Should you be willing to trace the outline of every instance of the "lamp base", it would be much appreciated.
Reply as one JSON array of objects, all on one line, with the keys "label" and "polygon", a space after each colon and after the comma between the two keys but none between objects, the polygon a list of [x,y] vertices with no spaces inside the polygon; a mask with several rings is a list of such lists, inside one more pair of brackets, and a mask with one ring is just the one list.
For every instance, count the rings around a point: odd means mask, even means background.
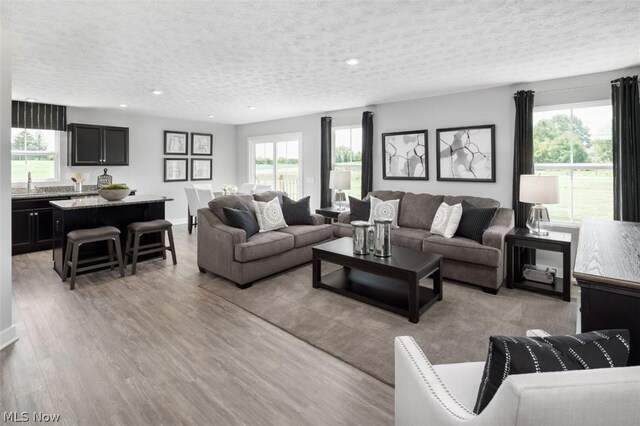
[{"label": "lamp base", "polygon": [[346,206],[347,201],[346,194],[341,190],[336,190],[335,195],[335,204],[337,209],[341,211],[345,211],[346,209],[345,204]]},{"label": "lamp base", "polygon": [[528,219],[526,224],[531,233],[535,235],[539,235],[544,236],[548,235],[551,228],[551,225],[547,208],[541,204],[534,204],[531,208],[529,214]]}]

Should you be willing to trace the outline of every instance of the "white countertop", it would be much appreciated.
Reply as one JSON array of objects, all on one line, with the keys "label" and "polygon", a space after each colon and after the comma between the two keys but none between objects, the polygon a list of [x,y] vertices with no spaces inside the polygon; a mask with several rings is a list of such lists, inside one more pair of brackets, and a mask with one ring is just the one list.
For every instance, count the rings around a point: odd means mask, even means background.
[{"label": "white countertop", "polygon": [[162,202],[171,201],[174,199],[163,196],[145,195],[138,195],[134,196],[130,196],[118,201],[108,201],[101,197],[87,197],[65,200],[51,201],[50,204],[54,207],[64,210],[111,207],[127,205],[146,204],[157,202]]}]

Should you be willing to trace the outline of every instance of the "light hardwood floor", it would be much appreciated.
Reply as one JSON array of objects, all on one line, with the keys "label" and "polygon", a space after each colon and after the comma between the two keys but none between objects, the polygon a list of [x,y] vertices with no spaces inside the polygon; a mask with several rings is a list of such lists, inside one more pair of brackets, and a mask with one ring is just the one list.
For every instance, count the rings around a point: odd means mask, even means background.
[{"label": "light hardwood floor", "polygon": [[198,273],[195,257],[196,235],[187,235],[186,226],[176,226],[175,231],[179,265],[160,260],[139,264],[137,275],[118,279],[117,271],[105,271],[79,277],[74,292],[52,270],[51,252],[47,251],[13,257],[13,279],[15,315],[20,337],[17,343],[0,352],[0,412],[13,411],[60,413],[63,424],[341,424],[393,424],[393,388],[298,339],[219,297],[197,286],[213,276]]}]

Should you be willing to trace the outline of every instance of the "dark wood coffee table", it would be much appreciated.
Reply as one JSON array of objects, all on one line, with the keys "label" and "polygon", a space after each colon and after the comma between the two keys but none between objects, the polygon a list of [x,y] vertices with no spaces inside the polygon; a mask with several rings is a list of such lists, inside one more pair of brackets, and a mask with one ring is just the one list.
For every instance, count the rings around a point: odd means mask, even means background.
[{"label": "dark wood coffee table", "polygon": [[[394,246],[392,250],[392,257],[380,258],[373,255],[353,255],[352,238],[346,237],[313,247],[313,287],[326,289],[340,294],[407,317],[411,323],[418,323],[420,315],[436,302],[443,299],[441,270],[442,256]],[[321,274],[321,260],[344,266],[343,268],[325,275]],[[429,276],[433,278],[433,289],[419,286],[419,280]]]}]

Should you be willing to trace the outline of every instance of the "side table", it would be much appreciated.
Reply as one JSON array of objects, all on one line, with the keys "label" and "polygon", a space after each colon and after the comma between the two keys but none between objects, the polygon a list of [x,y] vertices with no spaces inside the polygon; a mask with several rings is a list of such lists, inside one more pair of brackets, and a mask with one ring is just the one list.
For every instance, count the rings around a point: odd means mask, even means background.
[{"label": "side table", "polygon": [[326,223],[331,223],[335,221],[338,217],[340,213],[347,212],[351,211],[348,208],[344,210],[340,210],[334,206],[316,209],[315,213],[324,216]]},{"label": "side table", "polygon": [[[543,236],[530,233],[528,229],[522,228],[514,228],[505,237],[506,242],[507,260],[507,288],[520,288],[545,294],[561,296],[564,301],[570,302],[571,268],[571,234],[560,232],[549,232],[549,235]],[[546,251],[560,252],[563,256],[563,276],[561,281],[557,278],[554,286],[549,285],[528,280],[519,281],[515,281],[514,268],[514,251],[516,247],[521,247]]]}]

